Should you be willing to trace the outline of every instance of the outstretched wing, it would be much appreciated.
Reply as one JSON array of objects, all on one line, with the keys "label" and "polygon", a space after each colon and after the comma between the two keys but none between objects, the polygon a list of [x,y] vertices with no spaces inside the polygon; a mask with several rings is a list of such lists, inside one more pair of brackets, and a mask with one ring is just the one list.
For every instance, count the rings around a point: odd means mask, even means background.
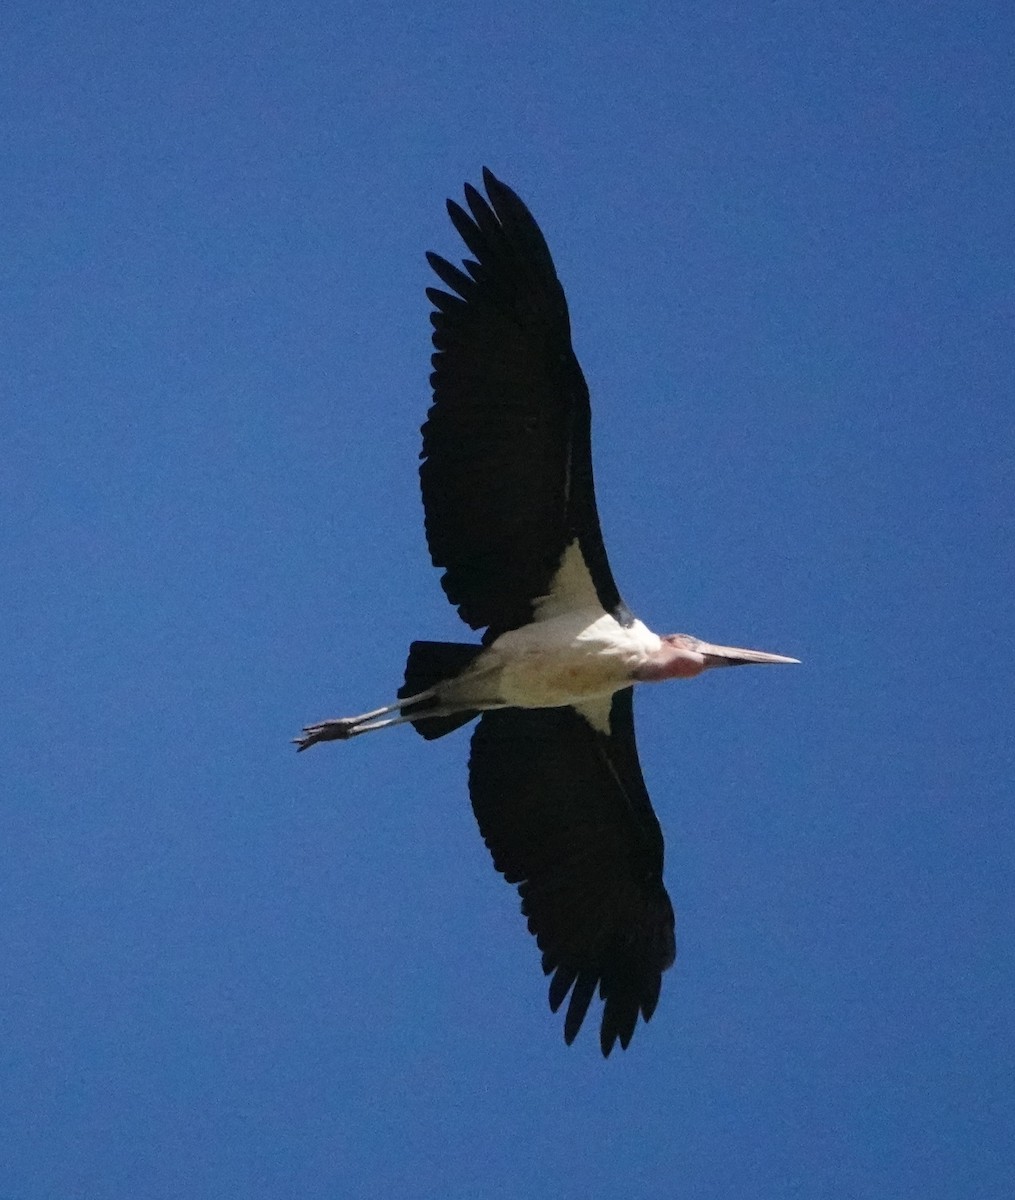
[{"label": "outstretched wing", "polygon": [[435,566],[446,568],[441,585],[470,627],[491,629],[487,638],[532,621],[534,600],[546,594],[567,547],[577,540],[587,574],[605,611],[625,615],[602,542],[593,489],[588,389],[571,345],[568,306],[543,235],[525,205],[511,189],[483,170],[488,200],[469,184],[464,189],[469,212],[449,200],[450,218],[475,259],[464,260],[464,272],[436,254],[427,255],[431,266],[449,290],[426,289],[433,306],[433,403],[423,428],[421,479],[428,545]]},{"label": "outstretched wing", "polygon": [[674,914],[662,881],[663,839],[640,770],[633,727],[632,688],[580,711],[572,708],[494,710],[485,714],[471,739],[470,790],[475,815],[498,870],[518,887],[530,931],[537,937],[545,974],[553,974],[548,995],[554,1012],[571,993],[565,1020],[564,1037],[569,1045],[577,1034],[598,986],[603,1005],[600,1046],[607,1056],[617,1040],[626,1049],[640,1013],[646,1022],[656,1009],[663,972],[675,961]]}]

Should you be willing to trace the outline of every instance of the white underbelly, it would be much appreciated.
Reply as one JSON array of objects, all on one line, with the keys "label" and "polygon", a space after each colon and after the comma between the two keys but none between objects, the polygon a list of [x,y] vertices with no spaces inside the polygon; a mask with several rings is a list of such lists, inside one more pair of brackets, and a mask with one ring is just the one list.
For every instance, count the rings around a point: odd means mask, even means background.
[{"label": "white underbelly", "polygon": [[613,617],[600,611],[567,614],[504,633],[493,644],[485,657],[501,703],[519,707],[555,707],[609,695],[632,682],[633,669],[660,646],[660,639],[640,622],[622,627]]},{"label": "white underbelly", "polygon": [[611,694],[630,681],[629,672],[618,671],[616,663],[561,654],[548,659],[544,656],[526,656],[514,660],[502,669],[498,683],[498,692],[506,704],[521,707],[554,707]]}]

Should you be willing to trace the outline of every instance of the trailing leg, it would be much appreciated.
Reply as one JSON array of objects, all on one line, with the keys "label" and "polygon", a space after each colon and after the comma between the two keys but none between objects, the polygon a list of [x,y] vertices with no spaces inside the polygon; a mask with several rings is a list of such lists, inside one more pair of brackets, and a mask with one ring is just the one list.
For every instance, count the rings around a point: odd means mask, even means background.
[{"label": "trailing leg", "polygon": [[416,731],[429,740],[441,737],[473,719],[479,711],[502,706],[494,697],[485,697],[477,702],[474,689],[468,701],[455,700],[453,682],[467,672],[485,648],[477,645],[416,641],[410,647],[403,686],[399,690],[396,702],[353,717],[331,719],[305,727],[301,735],[293,740],[299,752],[319,742],[331,740],[348,740],[361,734],[410,722]]},{"label": "trailing leg", "polygon": [[[397,701],[386,706],[352,717],[330,719],[303,728],[302,735],[292,740],[299,752],[318,742],[330,740],[347,740],[362,733],[404,722],[409,719],[402,715],[384,720],[376,720],[394,712],[401,712],[403,702]],[[409,698],[409,702],[426,702],[434,696],[436,689],[430,688]]]}]

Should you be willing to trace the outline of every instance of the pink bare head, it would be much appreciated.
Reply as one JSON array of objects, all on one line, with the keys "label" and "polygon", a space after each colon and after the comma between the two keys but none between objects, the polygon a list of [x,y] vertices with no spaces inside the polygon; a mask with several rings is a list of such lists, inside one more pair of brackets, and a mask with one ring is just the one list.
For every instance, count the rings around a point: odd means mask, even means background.
[{"label": "pink bare head", "polygon": [[798,659],[749,649],[710,644],[688,634],[671,634],[661,637],[661,648],[638,669],[636,676],[639,680],[650,681],[675,678],[693,678],[711,667],[769,663],[799,663]]}]

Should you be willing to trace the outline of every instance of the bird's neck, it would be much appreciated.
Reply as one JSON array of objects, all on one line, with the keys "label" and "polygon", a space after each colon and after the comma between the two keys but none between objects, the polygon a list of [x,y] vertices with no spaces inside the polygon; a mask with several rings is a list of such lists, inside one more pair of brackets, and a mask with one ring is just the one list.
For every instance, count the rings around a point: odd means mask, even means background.
[{"label": "bird's neck", "polygon": [[657,682],[672,679],[692,678],[704,671],[705,663],[702,655],[663,642],[660,647],[649,656],[634,670],[634,679],[639,682]]}]

